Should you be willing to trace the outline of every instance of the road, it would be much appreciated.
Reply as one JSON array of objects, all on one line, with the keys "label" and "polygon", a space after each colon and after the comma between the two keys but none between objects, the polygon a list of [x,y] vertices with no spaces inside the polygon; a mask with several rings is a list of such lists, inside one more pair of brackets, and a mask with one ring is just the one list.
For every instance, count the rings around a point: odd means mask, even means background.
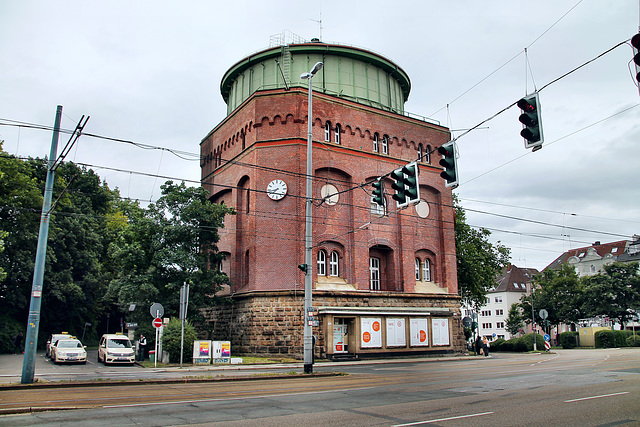
[{"label": "road", "polygon": [[63,425],[77,423],[84,425],[148,425],[161,426],[194,424],[236,426],[395,426],[422,425],[459,426],[477,425],[522,426],[587,426],[640,425],[640,349],[560,350],[553,354],[497,354],[491,358],[439,361],[419,360],[345,364],[339,367],[316,364],[315,372],[338,370],[348,375],[315,377],[293,376],[286,378],[266,377],[249,381],[215,381],[161,384],[143,381],[124,385],[10,390],[0,390],[0,410],[18,407],[74,409],[1,416],[0,425]]}]

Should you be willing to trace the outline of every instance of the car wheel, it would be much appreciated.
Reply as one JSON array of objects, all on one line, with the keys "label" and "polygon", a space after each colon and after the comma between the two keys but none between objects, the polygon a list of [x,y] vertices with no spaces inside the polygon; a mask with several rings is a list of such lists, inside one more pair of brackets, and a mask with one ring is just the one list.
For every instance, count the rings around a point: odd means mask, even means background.
[{"label": "car wheel", "polygon": [[52,360],[54,364],[58,364],[57,356],[53,355]]}]

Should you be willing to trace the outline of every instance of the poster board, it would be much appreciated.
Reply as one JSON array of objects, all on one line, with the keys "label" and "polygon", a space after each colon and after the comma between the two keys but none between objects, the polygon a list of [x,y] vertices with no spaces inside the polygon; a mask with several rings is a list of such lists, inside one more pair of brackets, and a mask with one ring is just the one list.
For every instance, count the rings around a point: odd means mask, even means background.
[{"label": "poster board", "polygon": [[449,318],[432,318],[432,338],[434,346],[446,346],[450,345],[449,332]]},{"label": "poster board", "polygon": [[406,347],[406,326],[404,318],[387,318],[386,321],[387,347]]},{"label": "poster board", "polygon": [[417,346],[429,346],[428,331],[428,318],[410,318],[410,344],[412,347]]},{"label": "poster board", "polygon": [[212,347],[213,351],[212,352],[213,363],[230,363],[231,354],[230,349],[230,341],[212,341]]},{"label": "poster board", "polygon": [[381,318],[364,318],[364,316],[361,320],[361,332],[360,339],[362,348],[378,348],[382,346],[381,339]]},{"label": "poster board", "polygon": [[211,341],[207,340],[202,341],[193,341],[193,364],[199,365],[202,364],[210,364],[212,356],[212,350]]}]

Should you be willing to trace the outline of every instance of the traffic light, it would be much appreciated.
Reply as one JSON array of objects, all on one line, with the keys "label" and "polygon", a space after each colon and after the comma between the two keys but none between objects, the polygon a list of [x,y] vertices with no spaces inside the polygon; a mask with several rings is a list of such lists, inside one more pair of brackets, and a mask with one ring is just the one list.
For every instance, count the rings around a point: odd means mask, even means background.
[{"label": "traffic light", "polygon": [[631,40],[631,44],[633,48],[633,55],[634,53],[633,61],[635,65],[635,73],[636,81],[640,84],[640,32],[639,34],[634,35]]},{"label": "traffic light", "polygon": [[536,151],[542,147],[543,141],[543,136],[541,118],[541,112],[539,100],[537,91],[523,98],[518,101],[517,106],[523,111],[518,120],[523,124],[523,129],[520,134],[525,140],[525,148],[533,148],[533,151]]},{"label": "traffic light", "polygon": [[372,184],[374,188],[373,193],[373,202],[377,204],[382,207],[384,207],[384,184],[382,178],[379,178]]},{"label": "traffic light", "polygon": [[455,141],[451,141],[438,148],[438,153],[444,157],[438,163],[445,168],[441,173],[441,177],[445,179],[445,186],[454,188],[458,187],[459,183],[457,167],[456,150]]},{"label": "traffic light", "polygon": [[391,176],[394,181],[391,187],[395,190],[395,194],[391,197],[397,202],[397,207],[401,208],[420,201],[418,176],[419,172],[417,162],[412,162],[391,172]]}]

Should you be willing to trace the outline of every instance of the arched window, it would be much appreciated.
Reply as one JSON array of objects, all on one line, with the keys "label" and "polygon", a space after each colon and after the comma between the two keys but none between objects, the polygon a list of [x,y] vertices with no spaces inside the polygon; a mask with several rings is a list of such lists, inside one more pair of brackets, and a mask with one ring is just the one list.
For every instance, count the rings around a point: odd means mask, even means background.
[{"label": "arched window", "polygon": [[327,256],[326,251],[322,249],[318,251],[317,258],[317,272],[318,276],[325,276],[326,274],[326,260]]},{"label": "arched window", "polygon": [[418,146],[418,161],[420,162],[424,161],[423,156],[424,155],[423,150],[423,146],[421,142]]},{"label": "arched window", "polygon": [[378,133],[375,133],[373,139],[373,151],[377,153],[378,151],[379,153],[379,137]]},{"label": "arched window", "polygon": [[337,123],[335,127],[334,140],[335,143],[339,145],[341,143],[340,139],[341,127],[339,123]]},{"label": "arched window", "polygon": [[426,150],[423,161],[430,164],[431,162],[431,157],[430,159],[432,149],[430,145],[426,145]]},{"label": "arched window", "polygon": [[421,265],[420,259],[419,258],[415,258],[415,279],[416,281],[420,281]]},{"label": "arched window", "polygon": [[330,141],[331,131],[331,122],[327,121],[325,125],[325,142],[329,142]]},{"label": "arched window", "polygon": [[330,275],[334,277],[338,277],[339,275],[339,254],[336,250],[331,252],[330,263]]},{"label": "arched window", "polygon": [[423,264],[422,267],[422,277],[423,281],[428,282],[432,281],[431,280],[431,274],[430,261],[429,259],[425,259]]},{"label": "arched window", "polygon": [[388,135],[384,135],[383,137],[382,144],[382,153],[386,155],[387,154],[389,153],[389,146],[388,148],[389,142],[389,137]]}]

